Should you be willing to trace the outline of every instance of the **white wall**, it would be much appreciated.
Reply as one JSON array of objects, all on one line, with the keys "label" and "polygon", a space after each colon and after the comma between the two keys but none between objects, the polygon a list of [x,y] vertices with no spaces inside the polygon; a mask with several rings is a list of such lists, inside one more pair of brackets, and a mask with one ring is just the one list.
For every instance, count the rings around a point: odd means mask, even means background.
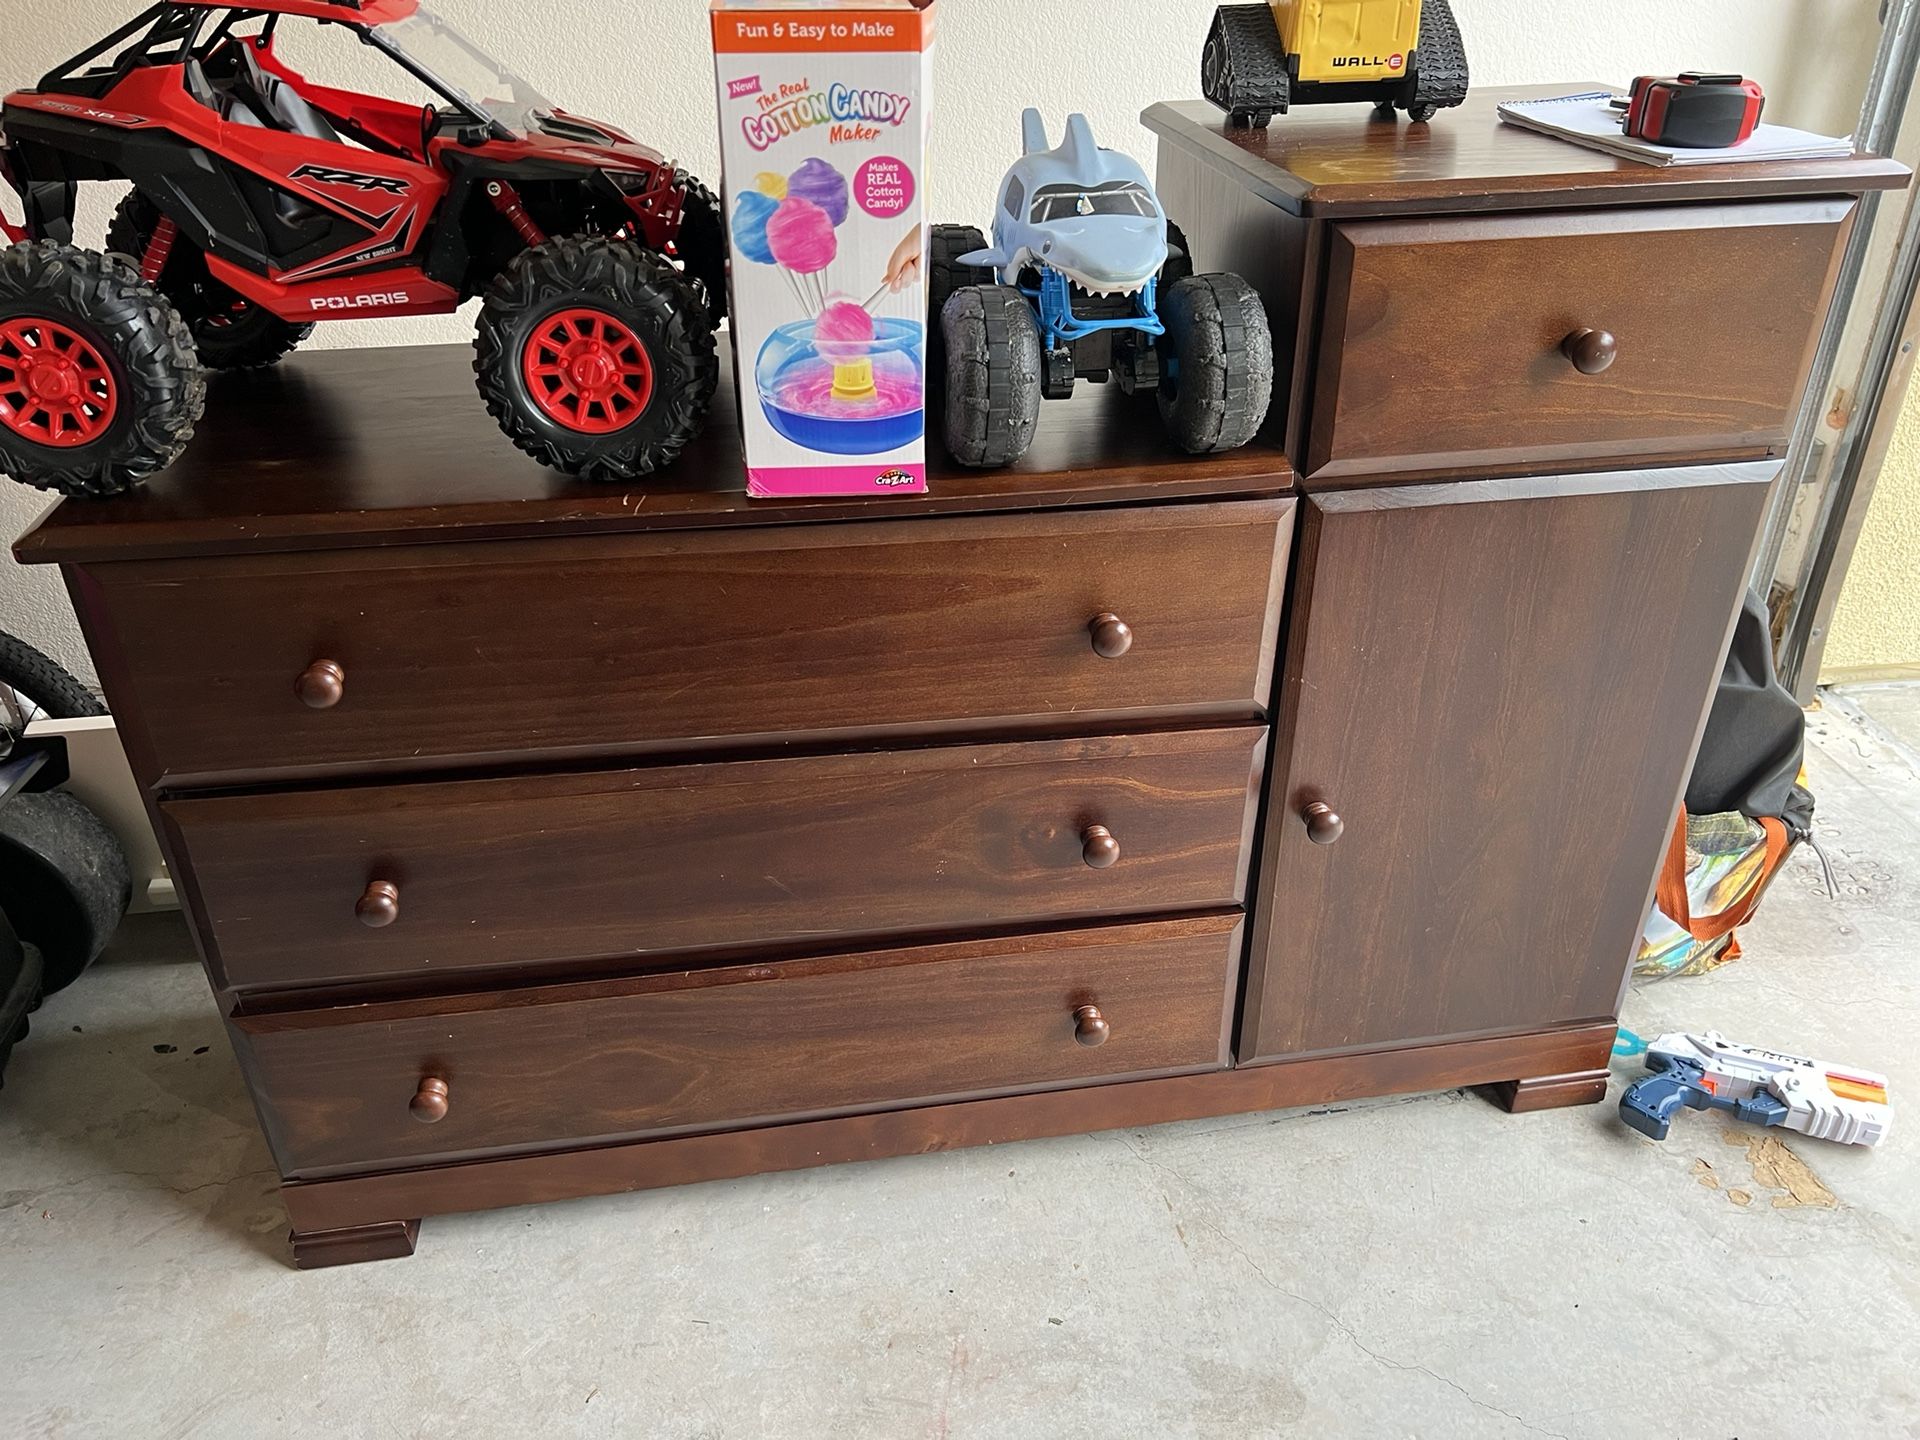
[{"label": "white wall", "polygon": [[[1151,146],[1136,117],[1151,100],[1196,96],[1200,45],[1214,0],[942,0],[930,183],[935,217],[984,221],[998,179],[1015,149],[1019,109],[1037,102],[1055,123],[1069,107],[1085,110],[1103,144],[1134,151],[1151,164]],[[1838,133],[1850,130],[1878,31],[1876,0],[1455,0],[1477,85],[1626,80],[1635,74],[1694,68],[1738,70],[1761,78],[1771,95],[1768,117]],[[569,109],[614,121],[706,177],[717,168],[704,0],[546,0],[534,5],[495,0],[432,0],[436,9]],[[24,83],[124,21],[137,0],[8,0],[3,82]],[[92,673],[56,577],[44,569],[24,571],[8,559],[0,564],[0,627],[15,630],[87,677]],[[343,323],[324,328],[314,344],[367,345],[466,340],[469,318]],[[45,496],[0,482],[0,538],[11,541],[45,505]],[[106,209],[97,203],[82,217],[99,231]]]}]

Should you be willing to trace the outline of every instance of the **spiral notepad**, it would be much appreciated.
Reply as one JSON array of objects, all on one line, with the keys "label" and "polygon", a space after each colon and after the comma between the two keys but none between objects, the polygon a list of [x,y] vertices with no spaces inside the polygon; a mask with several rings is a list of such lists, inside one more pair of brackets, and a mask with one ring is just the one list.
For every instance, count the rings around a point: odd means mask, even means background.
[{"label": "spiral notepad", "polygon": [[1656,166],[1717,164],[1849,157],[1855,152],[1851,138],[1828,137],[1784,126],[1761,123],[1746,143],[1732,148],[1697,148],[1665,146],[1625,135],[1621,127],[1622,111],[1612,107],[1615,92],[1601,90],[1581,92],[1548,99],[1504,102],[1497,109],[1502,121],[1595,149]]}]

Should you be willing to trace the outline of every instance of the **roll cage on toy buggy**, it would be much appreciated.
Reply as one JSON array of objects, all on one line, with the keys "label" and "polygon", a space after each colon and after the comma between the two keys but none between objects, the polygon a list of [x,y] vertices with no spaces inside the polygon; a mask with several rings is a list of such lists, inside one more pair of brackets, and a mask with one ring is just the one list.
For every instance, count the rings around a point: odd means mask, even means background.
[{"label": "roll cage on toy buggy", "polygon": [[[105,438],[121,394],[108,353],[84,325],[5,339],[9,292],[45,288],[45,246],[73,246],[76,190],[83,181],[132,181],[106,242],[181,314],[201,365],[217,369],[272,363],[323,320],[450,313],[473,296],[489,296],[480,336],[482,393],[514,441],[550,465],[623,480],[673,458],[703,414],[716,370],[711,335],[726,305],[724,231],[713,195],[664,156],[611,126],[565,113],[414,0],[173,0],[155,5],[27,89],[6,96],[0,115],[0,174],[21,199],[23,224],[3,222],[14,251],[0,251],[0,468],[32,483],[96,493],[117,489],[172,460],[163,444],[113,466],[34,466],[41,450],[74,452]],[[341,27],[423,87],[433,102],[421,106],[315,83],[283,57],[275,41],[289,21]],[[59,416],[16,424],[37,383],[64,404],[89,391]],[[544,296],[616,294],[618,304],[542,305]],[[660,435],[628,433],[649,413]],[[64,354],[82,355],[59,377],[51,373]]]}]

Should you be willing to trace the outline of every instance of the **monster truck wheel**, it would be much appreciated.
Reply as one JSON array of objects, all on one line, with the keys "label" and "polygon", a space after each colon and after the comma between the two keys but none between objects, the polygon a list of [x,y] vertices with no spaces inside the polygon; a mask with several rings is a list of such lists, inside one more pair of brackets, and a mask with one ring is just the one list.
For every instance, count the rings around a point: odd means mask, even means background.
[{"label": "monster truck wheel", "polygon": [[650,473],[674,460],[703,425],[719,374],[713,337],[696,289],[666,259],[627,241],[591,236],[559,238],[523,252],[496,280],[484,298],[476,341],[475,375],[486,406],[515,445],[546,465],[590,480],[621,483]]},{"label": "monster truck wheel", "polygon": [[678,173],[685,189],[681,227],[672,247],[672,255],[681,262],[683,273],[695,281],[707,310],[710,327],[717,329],[728,312],[728,240],[719,203],[712,191],[688,173]]},{"label": "monster truck wheel", "polygon": [[0,470],[27,484],[73,496],[118,494],[168,465],[182,453],[205,406],[205,379],[184,322],[170,303],[117,258],[49,242],[31,242],[0,250]]},{"label": "monster truck wheel", "polygon": [[1273,346],[1267,316],[1256,292],[1236,275],[1216,274],[1183,278],[1160,297],[1159,311],[1167,331],[1160,341],[1162,378],[1159,393],[1160,414],[1172,439],[1189,453],[1212,453],[1237,448],[1252,439],[1264,421],[1270,401],[1273,378]]},{"label": "monster truck wheel", "polygon": [[956,289],[940,314],[946,353],[945,382],[945,428],[948,449],[955,460],[967,466],[994,467],[1018,461],[1030,444],[1036,427],[1042,392],[1041,335],[1031,304],[1016,288],[997,285],[976,285]]},{"label": "monster truck wheel", "polygon": [[[156,286],[174,305],[187,323],[203,366],[217,370],[256,368],[276,364],[313,333],[314,325],[288,323],[212,278],[202,254],[184,240],[176,242]],[[159,218],[159,211],[137,191],[123,198],[107,231],[106,249],[130,259],[137,271]]]},{"label": "monster truck wheel", "polygon": [[957,257],[986,247],[986,238],[976,226],[942,224],[930,226],[926,261],[929,315],[927,368],[937,387],[945,371],[945,348],[942,317],[947,300],[960,288],[972,285],[991,285],[997,279],[991,266],[959,265]]},{"label": "monster truck wheel", "polygon": [[1169,254],[1157,277],[1158,292],[1163,294],[1172,284],[1193,274],[1195,269],[1191,247],[1181,227],[1169,220],[1167,224],[1167,242],[1169,246]]}]

